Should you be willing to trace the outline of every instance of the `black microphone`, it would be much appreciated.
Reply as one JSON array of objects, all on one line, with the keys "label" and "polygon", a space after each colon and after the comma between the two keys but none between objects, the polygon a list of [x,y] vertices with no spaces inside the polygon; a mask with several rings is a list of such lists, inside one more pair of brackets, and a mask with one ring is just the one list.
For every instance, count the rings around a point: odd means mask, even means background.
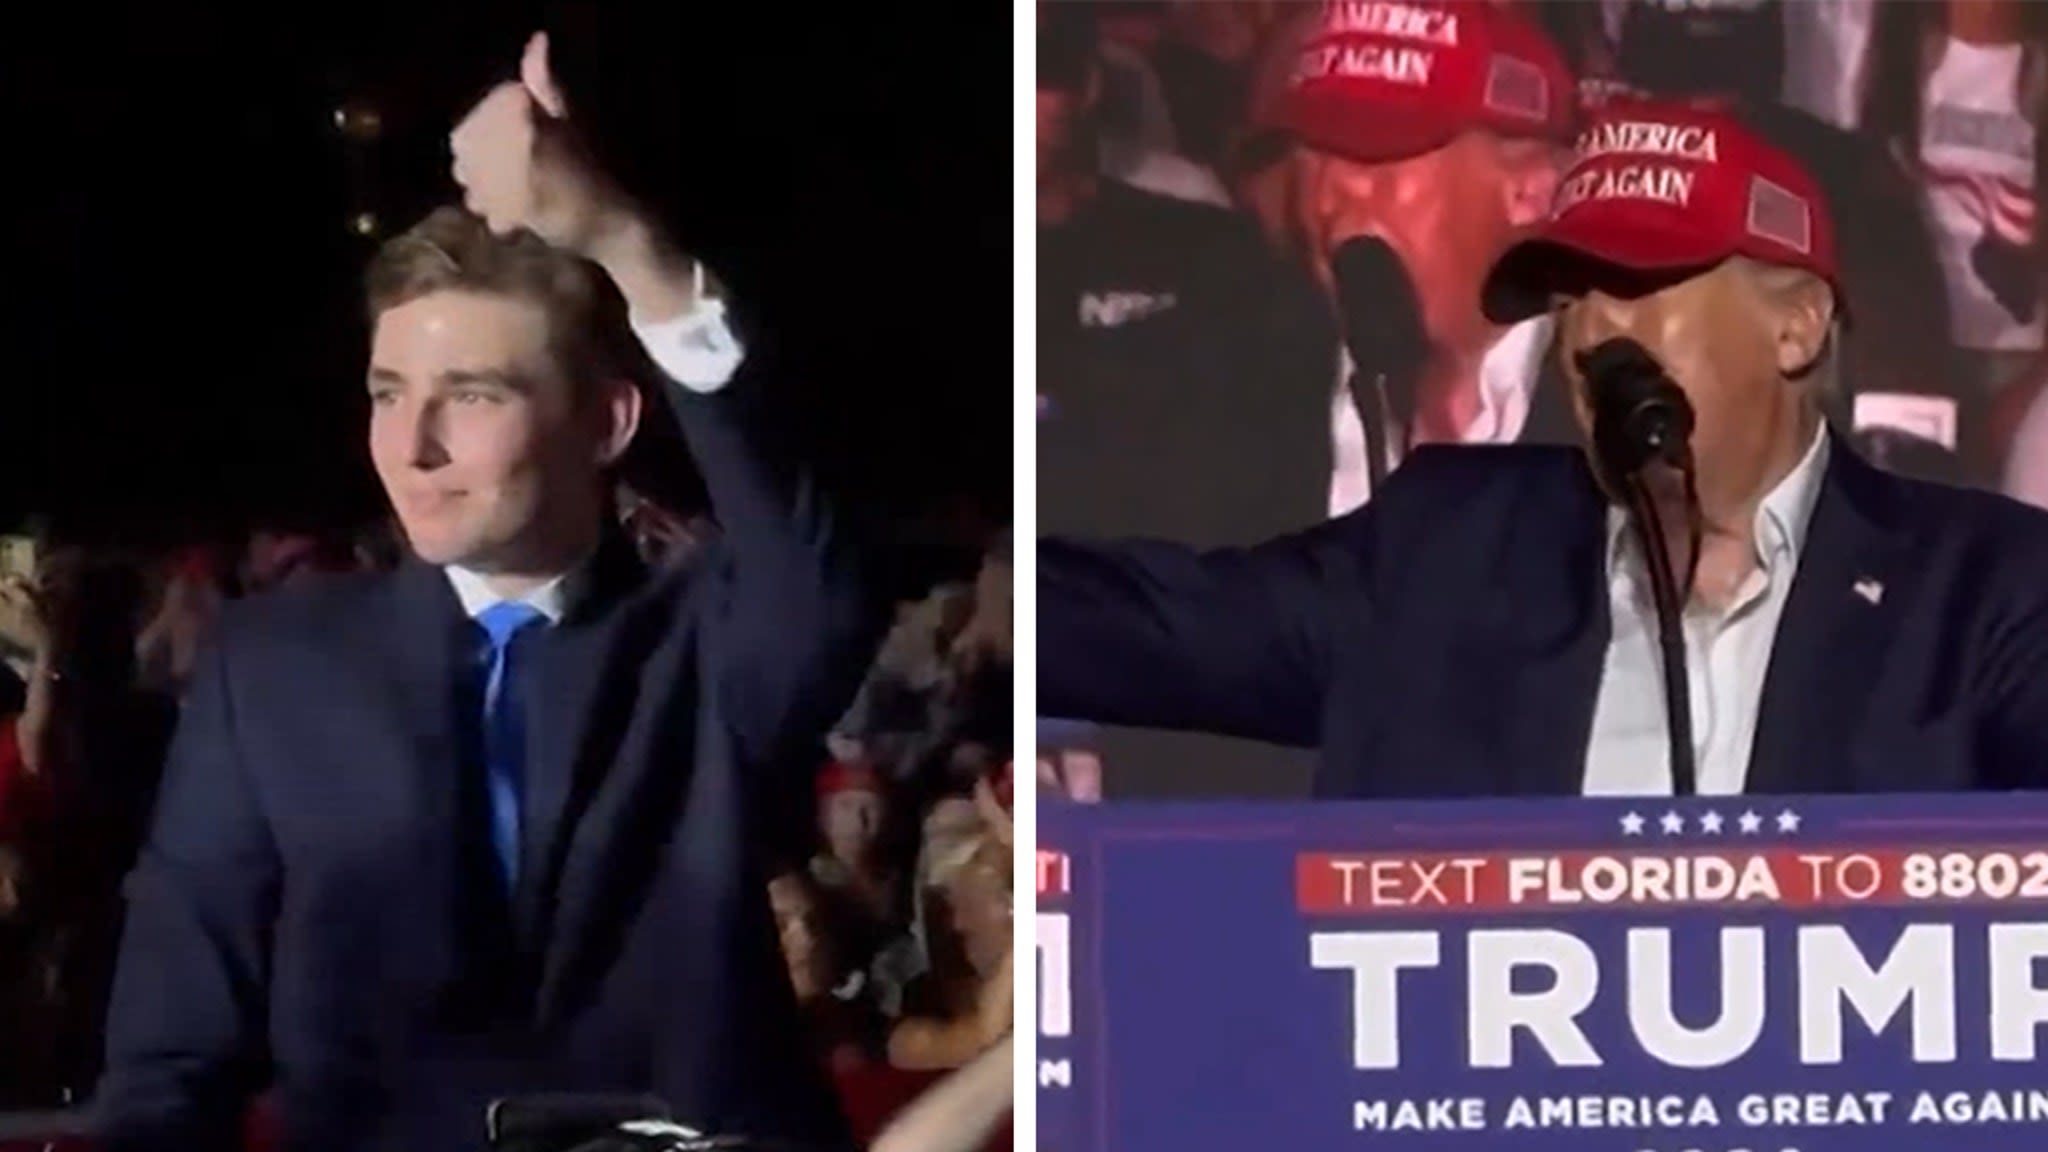
[{"label": "black microphone", "polygon": [[1361,235],[1341,242],[1330,258],[1342,339],[1355,367],[1347,384],[1366,432],[1372,483],[1377,491],[1390,457],[1391,426],[1405,429],[1412,425],[1415,382],[1428,350],[1418,293],[1398,255],[1383,239]]},{"label": "black microphone", "polygon": [[1682,470],[1689,465],[1694,412],[1684,393],[1649,352],[1638,343],[1625,338],[1609,340],[1577,355],[1577,364],[1587,383],[1593,418],[1593,448],[1606,480],[1616,487],[1635,476],[1654,460]]},{"label": "black microphone", "polygon": [[[1577,355],[1576,362],[1586,382],[1593,418],[1592,445],[1595,464],[1607,486],[1623,498],[1644,553],[1655,603],[1666,701],[1669,761],[1675,795],[1692,795],[1698,789],[1682,616],[1702,541],[1690,440],[1695,413],[1683,392],[1649,351],[1631,339],[1611,339]],[[1652,463],[1664,463],[1683,475],[1690,554],[1683,583],[1674,570],[1657,503],[1643,475]]]}]

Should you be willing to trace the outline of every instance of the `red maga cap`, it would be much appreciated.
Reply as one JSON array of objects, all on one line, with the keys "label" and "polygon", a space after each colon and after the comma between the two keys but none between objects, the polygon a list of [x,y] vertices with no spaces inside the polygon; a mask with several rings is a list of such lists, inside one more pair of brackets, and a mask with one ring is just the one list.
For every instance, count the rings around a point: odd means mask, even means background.
[{"label": "red maga cap", "polygon": [[1399,3],[1330,1],[1299,55],[1282,108],[1283,126],[1305,145],[1369,164],[1402,159],[1438,149],[1468,130],[1480,129],[1511,137],[1568,140],[1575,114],[1575,82],[1561,55],[1540,27],[1495,5],[1482,2]]},{"label": "red maga cap", "polygon": [[855,761],[835,760],[827,763],[817,780],[817,793],[821,799],[838,793],[850,791],[865,791],[879,794],[882,790],[880,778],[868,764]]},{"label": "red maga cap", "polygon": [[1558,187],[1549,220],[1532,237],[1511,247],[1496,263],[1484,284],[1482,305],[1488,318],[1506,324],[1546,311],[1553,292],[1584,290],[1591,264],[1640,273],[1674,273],[1707,269],[1739,254],[1767,264],[1803,269],[1828,281],[1840,298],[1834,229],[1821,190],[1802,165],[1727,112],[1708,107],[1664,102],[1620,101],[1602,108],[1580,135],[1575,159]]}]

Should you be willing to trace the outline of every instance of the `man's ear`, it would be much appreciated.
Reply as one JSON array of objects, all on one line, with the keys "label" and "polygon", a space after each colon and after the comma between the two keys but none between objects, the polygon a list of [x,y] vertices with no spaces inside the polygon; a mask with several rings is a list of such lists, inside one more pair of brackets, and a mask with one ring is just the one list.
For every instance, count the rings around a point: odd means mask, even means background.
[{"label": "man's ear", "polygon": [[1548,144],[1524,141],[1501,143],[1501,191],[1504,217],[1515,230],[1530,229],[1545,221],[1549,216],[1561,175],[1559,156]]},{"label": "man's ear", "polygon": [[630,379],[621,378],[607,384],[603,391],[603,407],[599,416],[602,421],[596,461],[600,466],[608,467],[615,464],[622,458],[638,429],[644,404],[642,390]]},{"label": "man's ear", "polygon": [[1781,375],[1789,378],[1802,375],[1823,356],[1836,318],[1834,291],[1823,279],[1806,273],[1799,273],[1784,283],[1771,285],[1769,303],[1772,310],[1777,367]]}]

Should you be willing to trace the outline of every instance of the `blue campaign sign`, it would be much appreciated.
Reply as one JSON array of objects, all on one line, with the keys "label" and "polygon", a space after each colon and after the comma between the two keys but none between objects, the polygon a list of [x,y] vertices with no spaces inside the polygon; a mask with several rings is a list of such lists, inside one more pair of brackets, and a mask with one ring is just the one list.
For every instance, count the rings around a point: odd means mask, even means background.
[{"label": "blue campaign sign", "polygon": [[1045,800],[1039,820],[1039,1133],[1043,1152],[1372,1149],[1383,1152],[2031,1152],[2048,1149],[2048,796],[1994,796],[1274,805],[1073,806]]},{"label": "blue campaign sign", "polygon": [[[1039,998],[1037,1016],[1038,1148],[1043,1152],[1060,1152],[1099,1147],[1093,1124],[1097,1078],[1084,1074],[1094,1069],[1093,1055],[1078,1051],[1076,1026],[1092,1031],[1092,1022],[1101,1019],[1095,983],[1075,981],[1072,963],[1075,955],[1085,955],[1093,946],[1093,900],[1075,901],[1071,890],[1077,855],[1087,855],[1079,840],[1048,831],[1053,824],[1066,829],[1072,824],[1050,815],[1053,811],[1070,812],[1075,806],[1041,793],[1039,806],[1041,846],[1037,854],[1036,938]],[[1080,871],[1092,870],[1084,860]]]}]

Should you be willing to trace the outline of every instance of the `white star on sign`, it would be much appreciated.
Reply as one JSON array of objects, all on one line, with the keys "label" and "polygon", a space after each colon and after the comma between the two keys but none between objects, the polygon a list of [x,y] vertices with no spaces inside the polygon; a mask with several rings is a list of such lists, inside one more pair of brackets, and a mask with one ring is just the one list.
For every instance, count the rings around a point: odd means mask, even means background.
[{"label": "white star on sign", "polygon": [[1661,829],[1668,835],[1677,835],[1683,832],[1684,826],[1684,818],[1675,812],[1667,812],[1660,820]]},{"label": "white star on sign", "polygon": [[1756,834],[1761,830],[1762,818],[1753,811],[1745,811],[1738,819],[1739,827],[1741,834],[1748,835]]},{"label": "white star on sign", "polygon": [[1782,833],[1796,832],[1800,825],[1800,817],[1794,812],[1788,809],[1780,812],[1776,818],[1777,830]]},{"label": "white star on sign", "polygon": [[1719,834],[1723,827],[1723,818],[1718,812],[1710,811],[1697,818],[1702,832],[1710,834]]},{"label": "white star on sign", "polygon": [[1645,821],[1641,815],[1632,811],[1621,817],[1620,824],[1623,834],[1627,836],[1637,836],[1643,832]]}]

